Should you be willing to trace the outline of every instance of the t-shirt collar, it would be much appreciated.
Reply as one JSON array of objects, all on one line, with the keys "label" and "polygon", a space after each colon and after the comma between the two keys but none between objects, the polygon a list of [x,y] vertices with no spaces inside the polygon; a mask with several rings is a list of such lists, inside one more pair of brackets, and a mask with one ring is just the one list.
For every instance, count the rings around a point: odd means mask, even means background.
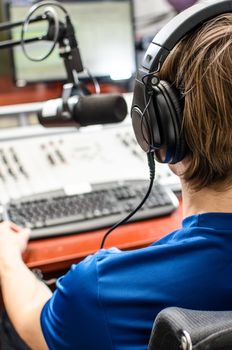
[{"label": "t-shirt collar", "polygon": [[209,213],[205,213],[194,215],[189,216],[185,218],[182,222],[182,226],[183,228],[194,227],[205,227],[210,228],[227,230],[227,229],[231,231],[232,229],[232,213],[225,213],[211,212]]}]

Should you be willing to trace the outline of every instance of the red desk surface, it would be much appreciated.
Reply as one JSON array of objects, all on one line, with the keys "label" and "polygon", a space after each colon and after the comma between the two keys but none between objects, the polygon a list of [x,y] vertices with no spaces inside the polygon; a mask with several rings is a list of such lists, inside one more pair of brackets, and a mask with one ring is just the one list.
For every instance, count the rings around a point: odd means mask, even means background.
[{"label": "red desk surface", "polygon": [[[101,230],[78,234],[67,235],[58,237],[39,240],[29,242],[28,248],[24,255],[24,259],[29,268],[38,268],[45,272],[50,272],[68,268],[71,264],[79,261],[88,255],[97,251],[100,247],[101,241],[107,229],[101,229]],[[105,243],[105,247],[117,246],[119,248],[125,250],[134,249],[144,247],[150,244],[181,226],[182,216],[182,208],[181,203],[179,208],[169,216],[128,224],[119,227],[109,235]]]}]

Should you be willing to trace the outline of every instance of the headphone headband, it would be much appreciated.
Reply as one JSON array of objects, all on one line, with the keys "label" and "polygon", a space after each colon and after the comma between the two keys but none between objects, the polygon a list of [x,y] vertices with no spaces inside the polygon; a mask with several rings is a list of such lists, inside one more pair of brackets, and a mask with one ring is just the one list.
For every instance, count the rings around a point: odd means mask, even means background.
[{"label": "headphone headband", "polygon": [[135,80],[134,93],[131,112],[133,126],[136,138],[142,149],[147,153],[154,152],[156,160],[165,163],[176,163],[182,160],[186,155],[188,151],[188,147],[184,137],[184,132],[182,128],[182,121],[184,105],[184,100],[179,91],[177,90],[166,81],[160,81],[155,75],[161,68],[165,60],[171,51],[182,38],[193,30],[197,29],[201,25],[211,19],[223,13],[232,12],[232,0],[212,0],[197,4],[185,10],[175,17],[164,26],[153,39],[146,52],[141,66],[138,72]]},{"label": "headphone headband", "polygon": [[212,18],[224,13],[228,12],[232,12],[232,0],[224,0],[214,1],[210,1],[194,5],[180,13],[167,23],[157,34],[153,39],[145,55],[142,63],[142,67],[144,68],[146,73],[151,72],[157,68],[160,64],[162,65],[169,53],[175,46],[186,34],[195,29],[203,23]]}]

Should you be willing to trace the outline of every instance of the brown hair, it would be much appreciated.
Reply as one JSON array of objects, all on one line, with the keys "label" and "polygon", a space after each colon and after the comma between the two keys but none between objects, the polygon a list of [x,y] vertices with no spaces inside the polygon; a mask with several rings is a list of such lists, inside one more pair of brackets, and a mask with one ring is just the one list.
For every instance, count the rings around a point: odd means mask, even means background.
[{"label": "brown hair", "polygon": [[189,182],[190,186],[195,190],[199,190],[205,187],[211,186],[218,190],[227,188],[232,185],[232,12],[218,16],[204,24],[200,29],[189,34],[179,43],[176,46],[167,58],[160,72],[160,78],[168,81],[179,89],[184,98],[183,125],[183,130],[189,149],[189,164],[183,175],[184,179]]}]

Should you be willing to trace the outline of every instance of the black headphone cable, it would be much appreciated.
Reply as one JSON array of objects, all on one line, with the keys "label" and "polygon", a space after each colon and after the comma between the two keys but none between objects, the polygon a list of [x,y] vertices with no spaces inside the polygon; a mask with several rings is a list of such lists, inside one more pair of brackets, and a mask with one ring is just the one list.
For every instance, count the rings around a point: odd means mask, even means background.
[{"label": "black headphone cable", "polygon": [[126,223],[143,205],[149,196],[154,182],[155,176],[155,168],[154,153],[152,152],[148,152],[150,153],[147,153],[148,164],[150,173],[150,181],[148,189],[144,197],[137,207],[124,218],[112,226],[105,234],[101,242],[101,244],[100,249],[104,248],[104,244],[106,240],[106,239],[112,231],[122,224]]}]

